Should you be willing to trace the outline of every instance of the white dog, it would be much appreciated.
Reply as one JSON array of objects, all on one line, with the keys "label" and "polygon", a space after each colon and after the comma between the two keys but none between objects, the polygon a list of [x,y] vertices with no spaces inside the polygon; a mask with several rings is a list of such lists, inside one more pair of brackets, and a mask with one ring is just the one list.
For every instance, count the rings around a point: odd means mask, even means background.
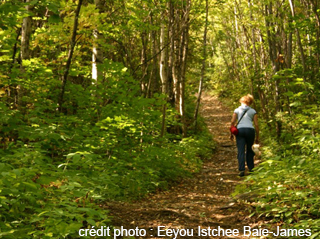
[{"label": "white dog", "polygon": [[261,153],[259,149],[260,148],[260,144],[253,144],[252,149],[254,151],[255,155],[255,159],[260,159]]}]

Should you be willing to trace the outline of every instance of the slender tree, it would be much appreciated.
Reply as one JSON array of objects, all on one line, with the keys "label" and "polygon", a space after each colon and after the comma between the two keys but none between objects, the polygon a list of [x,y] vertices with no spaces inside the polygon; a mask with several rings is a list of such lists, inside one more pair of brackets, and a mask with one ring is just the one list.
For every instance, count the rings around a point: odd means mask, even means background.
[{"label": "slender tree", "polygon": [[203,36],[203,44],[202,63],[201,72],[199,84],[198,93],[195,111],[194,116],[194,129],[196,133],[197,131],[197,124],[198,114],[200,106],[201,99],[202,93],[206,70],[207,50],[207,33],[208,23],[209,7],[208,0],[206,0],[206,5],[205,7],[206,11],[205,16],[205,20]]},{"label": "slender tree", "polygon": [[61,92],[59,98],[58,102],[59,106],[59,110],[61,111],[63,110],[63,106],[65,89],[72,60],[72,58],[73,54],[76,43],[77,30],[78,26],[78,20],[80,12],[81,7],[83,0],[79,0],[78,3],[77,7],[75,11],[75,15],[73,28],[72,35],[69,48],[68,56],[64,72],[62,80]]},{"label": "slender tree", "polygon": [[33,6],[28,4],[29,3],[30,3],[30,0],[26,0],[27,5],[26,8],[26,9],[30,15],[24,18],[23,19],[21,34],[21,47],[20,56],[22,60],[29,59],[30,57],[30,39],[32,28],[32,21],[31,12],[33,8]]},{"label": "slender tree", "polygon": [[185,95],[186,73],[188,56],[189,38],[190,14],[191,4],[191,0],[187,0],[186,5],[184,9],[184,23],[183,21],[184,27],[182,32],[181,41],[181,47],[180,51],[181,57],[180,64],[181,62],[180,68],[181,70],[179,83],[180,93],[179,105],[182,122],[182,129],[183,137],[187,137],[187,125],[186,121],[185,102]]},{"label": "slender tree", "polygon": [[[299,29],[296,26],[295,28],[297,40],[297,43],[299,47],[301,58],[301,60],[303,68],[303,78],[306,83],[306,78],[305,73],[307,72],[306,59],[304,51],[301,40],[300,33]],[[289,2],[290,7],[293,20],[295,17],[295,10],[294,5],[292,0],[288,0]]]},{"label": "slender tree", "polygon": [[[92,62],[92,78],[95,82],[99,81],[97,80],[102,77],[102,73],[98,66],[102,63],[103,63],[104,54],[103,53],[103,49],[100,42],[103,40],[101,34],[98,29],[94,29],[93,32],[94,41],[93,45]],[[97,9],[98,9],[99,13],[102,13],[104,10],[105,4],[105,0],[95,0],[95,4]]]}]

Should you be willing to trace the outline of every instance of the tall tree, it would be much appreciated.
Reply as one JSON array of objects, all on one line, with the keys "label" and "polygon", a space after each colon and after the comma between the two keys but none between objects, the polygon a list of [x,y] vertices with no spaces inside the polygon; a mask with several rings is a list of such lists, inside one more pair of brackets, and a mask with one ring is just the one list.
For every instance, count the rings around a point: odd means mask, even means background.
[{"label": "tall tree", "polygon": [[27,13],[28,11],[28,16],[24,18],[23,19],[21,34],[21,58],[22,60],[29,59],[30,57],[30,40],[32,28],[32,21],[31,12],[33,8],[33,6],[29,4],[30,2],[30,0],[26,0],[27,5],[26,7]]},{"label": "tall tree", "polygon": [[187,137],[187,125],[186,121],[185,102],[185,92],[186,76],[187,62],[188,58],[189,36],[190,13],[191,7],[191,0],[187,0],[186,3],[184,10],[184,14],[183,18],[184,18],[183,24],[184,24],[182,32],[181,40],[180,55],[180,74],[179,85],[180,91],[179,106],[182,122],[182,127],[183,137]]},{"label": "tall tree", "polygon": [[[92,78],[94,81],[98,81],[98,79],[102,77],[102,73],[100,69],[99,71],[99,64],[100,66],[103,62],[104,55],[103,53],[103,49],[101,45],[101,41],[103,40],[102,36],[98,29],[97,28],[93,30],[93,35],[94,41],[93,45],[92,62]],[[104,9],[106,3],[105,0],[95,0],[95,4],[97,9],[98,9],[99,13],[103,13]],[[99,16],[98,19],[100,19]]]},{"label": "tall tree", "polygon": [[[166,96],[166,100],[167,102],[168,90],[168,60],[167,51],[168,53],[166,41],[168,41],[167,35],[168,36],[165,24],[162,21],[160,28],[160,52],[161,50],[160,57],[160,73],[161,85],[162,93]],[[166,112],[167,108],[166,103],[164,103],[162,109],[162,123],[161,132],[160,136],[163,137],[165,133],[166,129]],[[166,14],[164,10],[162,13],[163,18],[161,19],[165,19]]]},{"label": "tall tree", "polygon": [[76,43],[76,39],[78,26],[78,20],[80,12],[81,7],[83,0],[79,0],[78,3],[75,13],[74,21],[72,35],[69,48],[67,61],[66,64],[62,80],[61,92],[59,98],[58,102],[59,106],[59,110],[61,111],[63,110],[64,96],[66,85],[68,78],[68,76],[70,69],[73,54]]},{"label": "tall tree", "polygon": [[197,126],[198,114],[200,106],[201,99],[203,87],[206,71],[207,51],[207,37],[208,21],[209,9],[209,5],[208,0],[206,0],[205,9],[205,20],[203,36],[203,46],[202,60],[201,73],[199,83],[198,93],[195,111],[194,116],[194,122],[195,126],[194,127],[196,133],[197,131]]},{"label": "tall tree", "polygon": [[[21,27],[21,47],[20,54],[21,64],[21,68],[22,72],[24,72],[24,68],[23,63],[24,60],[29,60],[30,58],[30,41],[32,30],[32,19],[31,15],[32,13],[33,5],[30,4],[30,0],[26,0],[26,8],[28,16],[24,17],[23,20]],[[20,83],[17,87],[17,99],[18,107],[21,109],[25,104],[23,101],[23,97],[25,94],[25,89]]]},{"label": "tall tree", "polygon": [[[300,52],[301,56],[301,60],[303,68],[303,77],[304,81],[306,81],[306,77],[305,74],[307,71],[306,60],[304,51],[301,40],[300,33],[299,29],[296,26],[295,29],[297,38],[297,42]],[[295,10],[294,5],[292,0],[288,0],[289,2],[290,7],[293,20],[295,17]]]}]

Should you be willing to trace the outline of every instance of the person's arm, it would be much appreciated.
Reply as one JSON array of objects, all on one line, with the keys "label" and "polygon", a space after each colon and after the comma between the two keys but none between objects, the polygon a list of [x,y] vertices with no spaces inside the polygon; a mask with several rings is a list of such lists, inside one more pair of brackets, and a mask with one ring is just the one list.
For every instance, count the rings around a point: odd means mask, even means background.
[{"label": "person's arm", "polygon": [[255,129],[256,135],[256,141],[255,141],[258,145],[259,141],[259,127],[258,120],[258,116],[256,113],[254,116],[254,120],[253,118],[254,122]]},{"label": "person's arm", "polygon": [[[231,126],[235,126],[237,119],[237,114],[235,113],[234,112],[231,120]],[[234,135],[231,134],[230,136],[230,140],[233,140],[234,139]]]},{"label": "person's arm", "polygon": [[237,114],[235,113],[234,112],[232,118],[231,122],[231,126],[235,126],[237,119]]}]

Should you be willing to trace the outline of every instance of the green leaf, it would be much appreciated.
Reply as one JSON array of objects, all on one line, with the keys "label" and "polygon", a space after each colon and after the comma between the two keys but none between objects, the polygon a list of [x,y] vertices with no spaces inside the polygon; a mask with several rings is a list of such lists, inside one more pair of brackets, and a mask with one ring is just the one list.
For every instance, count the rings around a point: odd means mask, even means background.
[{"label": "green leaf", "polygon": [[319,237],[320,232],[318,232],[314,233],[313,235],[311,235],[310,239],[315,239],[318,235]]},{"label": "green leaf", "polygon": [[60,16],[56,14],[52,15],[51,15],[48,20],[49,23],[54,23],[55,24],[60,22],[61,20]]},{"label": "green leaf", "polygon": [[87,222],[93,226],[97,225],[96,224],[96,223],[93,219],[89,218],[85,220],[87,221]]},{"label": "green leaf", "polygon": [[30,188],[30,189],[37,190],[39,187],[40,186],[34,183],[27,182],[23,182],[23,184]]}]

